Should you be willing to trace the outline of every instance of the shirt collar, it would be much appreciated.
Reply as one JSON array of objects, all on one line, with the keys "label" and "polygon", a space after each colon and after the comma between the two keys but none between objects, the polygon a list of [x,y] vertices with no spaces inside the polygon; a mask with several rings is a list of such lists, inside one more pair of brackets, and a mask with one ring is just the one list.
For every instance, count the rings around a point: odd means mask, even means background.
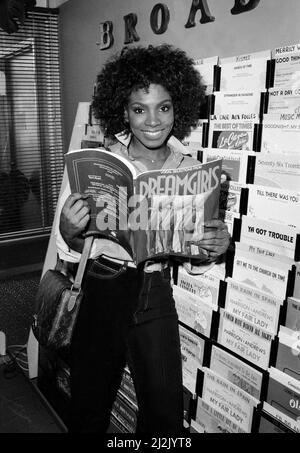
[{"label": "shirt collar", "polygon": [[[171,153],[163,167],[167,166],[167,168],[177,168],[183,160],[183,154],[187,153],[184,146],[176,137],[172,135],[169,139],[167,143]],[[131,140],[132,134],[125,131],[115,134],[116,139],[124,146],[128,149],[129,144]]]},{"label": "shirt collar", "polygon": [[115,134],[115,136],[120,143],[127,147],[128,147],[131,140],[132,134],[130,133],[125,132],[127,131],[122,131],[122,132]]}]

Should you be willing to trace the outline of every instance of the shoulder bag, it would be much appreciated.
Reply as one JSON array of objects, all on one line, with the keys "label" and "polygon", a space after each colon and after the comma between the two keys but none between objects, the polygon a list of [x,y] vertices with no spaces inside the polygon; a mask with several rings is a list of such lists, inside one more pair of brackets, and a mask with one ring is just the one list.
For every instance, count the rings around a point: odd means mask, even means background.
[{"label": "shoulder bag", "polygon": [[39,284],[35,302],[35,312],[32,327],[33,333],[40,344],[45,347],[55,351],[68,352],[83,295],[81,287],[83,277],[93,240],[92,236],[85,238],[84,247],[73,284],[69,277],[56,269],[50,269],[46,271]]}]

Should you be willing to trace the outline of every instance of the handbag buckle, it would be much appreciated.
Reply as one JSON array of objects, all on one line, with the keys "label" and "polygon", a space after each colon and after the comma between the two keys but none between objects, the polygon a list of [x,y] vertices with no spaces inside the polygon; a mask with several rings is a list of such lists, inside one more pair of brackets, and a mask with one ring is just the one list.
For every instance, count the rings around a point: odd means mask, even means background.
[{"label": "handbag buckle", "polygon": [[80,291],[77,289],[73,287],[73,285],[72,284],[71,290],[71,294],[68,302],[68,306],[67,307],[69,312],[71,312],[73,309],[75,305],[78,295]]}]

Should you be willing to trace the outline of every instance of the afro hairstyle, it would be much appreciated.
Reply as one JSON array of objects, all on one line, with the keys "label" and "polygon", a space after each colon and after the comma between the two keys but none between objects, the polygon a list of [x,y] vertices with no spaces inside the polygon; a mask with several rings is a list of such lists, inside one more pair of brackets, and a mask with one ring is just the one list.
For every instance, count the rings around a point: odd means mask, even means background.
[{"label": "afro hairstyle", "polygon": [[108,137],[125,130],[129,134],[128,124],[124,124],[124,112],[132,91],[138,89],[148,89],[151,84],[158,84],[164,87],[169,93],[172,99],[174,111],[174,123],[172,134],[181,140],[189,134],[192,128],[196,127],[205,98],[205,91],[206,87],[202,81],[201,75],[195,68],[193,59],[188,57],[184,51],[167,44],[156,46],[138,47],[125,47],[120,53],[113,56],[104,66],[97,77],[92,103],[92,107],[95,118],[99,120]]}]

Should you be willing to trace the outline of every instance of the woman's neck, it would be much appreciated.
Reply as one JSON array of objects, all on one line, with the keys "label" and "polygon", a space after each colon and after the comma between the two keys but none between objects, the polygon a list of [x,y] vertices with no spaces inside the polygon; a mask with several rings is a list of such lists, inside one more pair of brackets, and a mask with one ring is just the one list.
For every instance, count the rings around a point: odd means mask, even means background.
[{"label": "woman's neck", "polygon": [[159,164],[163,165],[170,153],[168,146],[166,144],[159,148],[155,149],[149,149],[138,144],[136,144],[133,137],[129,145],[128,149],[128,153],[130,158],[136,160],[140,160],[144,162],[148,162],[151,164]]}]

